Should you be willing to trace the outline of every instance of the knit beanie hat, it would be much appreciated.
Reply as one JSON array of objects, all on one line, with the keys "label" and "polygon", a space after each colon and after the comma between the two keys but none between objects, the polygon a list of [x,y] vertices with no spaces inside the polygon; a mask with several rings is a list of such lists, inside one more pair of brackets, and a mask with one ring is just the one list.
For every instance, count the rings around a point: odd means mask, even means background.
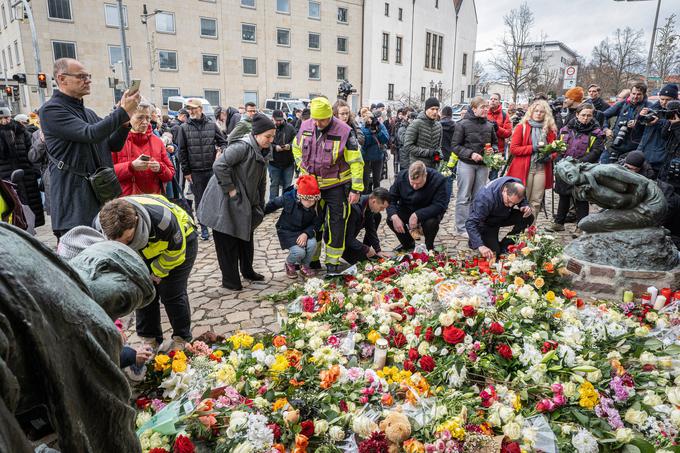
[{"label": "knit beanie hat", "polygon": [[667,96],[672,98],[673,99],[677,99],[678,97],[678,86],[674,84],[667,84],[660,90],[659,95],[660,96]]},{"label": "knit beanie hat", "polygon": [[633,151],[627,154],[625,159],[625,163],[637,168],[642,168],[645,162],[645,157],[642,151]]},{"label": "knit beanie hat", "polygon": [[265,115],[261,113],[257,113],[252,120],[252,135],[258,135],[270,130],[276,129],[275,123]]},{"label": "knit beanie hat", "polygon": [[298,197],[302,200],[311,200],[318,201],[320,198],[320,190],[315,176],[309,175],[301,175],[297,180],[296,184]]},{"label": "knit beanie hat", "polygon": [[441,105],[440,104],[439,100],[435,97],[429,97],[425,102],[425,110],[427,110],[432,107],[438,107]]},{"label": "knit beanie hat", "polygon": [[77,226],[69,231],[60,238],[57,248],[57,254],[65,260],[70,260],[76,256],[85,249],[93,244],[107,240],[103,234],[92,228],[85,226]]},{"label": "knit beanie hat", "polygon": [[284,119],[284,113],[280,110],[274,110],[272,114],[272,118],[275,119]]},{"label": "knit beanie hat", "polygon": [[584,91],[582,87],[578,86],[576,86],[566,91],[565,96],[565,98],[579,103],[583,101],[584,95]]},{"label": "knit beanie hat", "polygon": [[323,97],[318,97],[311,100],[310,107],[311,118],[319,120],[331,118],[332,114],[332,107],[330,102],[327,98]]}]

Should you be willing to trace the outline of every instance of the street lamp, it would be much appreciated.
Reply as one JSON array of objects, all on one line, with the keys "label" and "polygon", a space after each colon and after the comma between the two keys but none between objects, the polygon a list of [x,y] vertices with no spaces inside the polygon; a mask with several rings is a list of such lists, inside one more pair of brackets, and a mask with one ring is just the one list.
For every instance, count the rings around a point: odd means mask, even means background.
[{"label": "street lamp", "polygon": [[149,71],[150,79],[151,97],[152,101],[155,101],[155,85],[154,78],[155,60],[156,60],[152,46],[151,37],[149,33],[148,24],[148,19],[156,15],[157,14],[165,12],[164,10],[156,9],[153,12],[149,13],[147,9],[147,5],[143,3],[143,13],[140,17],[142,23],[145,27],[147,42],[147,49],[149,61]]},{"label": "street lamp", "polygon": [[[645,74],[648,79],[650,76],[652,58],[653,54],[653,50],[655,42],[656,32],[661,4],[661,0],[657,0],[657,5],[652,33],[649,52],[648,55]],[[636,1],[651,1],[649,0],[614,0],[620,2],[625,1],[629,2]]]}]

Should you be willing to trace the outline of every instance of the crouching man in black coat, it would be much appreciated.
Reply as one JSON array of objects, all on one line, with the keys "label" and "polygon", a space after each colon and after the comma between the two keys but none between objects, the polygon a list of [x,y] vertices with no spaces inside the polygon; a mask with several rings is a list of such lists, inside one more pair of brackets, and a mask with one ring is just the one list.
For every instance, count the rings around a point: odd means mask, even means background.
[{"label": "crouching man in black coat", "polygon": [[390,205],[387,209],[388,218],[387,223],[390,229],[394,231],[401,245],[401,250],[409,250],[415,247],[415,241],[411,233],[420,226],[425,239],[425,245],[430,250],[434,248],[434,241],[439,229],[439,225],[448,206],[449,200],[445,179],[437,170],[428,168],[420,161],[415,161],[406,169],[397,176],[390,190]]},{"label": "crouching man in black coat", "polygon": [[[470,248],[477,250],[488,260],[492,260],[498,255],[505,252],[508,246],[513,243],[509,236],[517,235],[533,223],[533,215],[525,195],[526,190],[518,178],[508,177],[502,177],[488,183],[478,194],[473,201],[471,212],[465,224],[469,239]],[[505,226],[513,226],[512,230],[503,240],[499,242],[499,229]]]},{"label": "crouching man in black coat", "polygon": [[[347,224],[345,245],[346,243],[346,247],[342,258],[349,263],[354,264],[359,261],[363,261],[376,256],[386,257],[381,250],[377,229],[381,220],[381,212],[386,210],[390,203],[390,196],[388,190],[379,186],[373,190],[370,194],[361,196],[360,201],[352,206]],[[365,231],[363,241],[356,239],[362,229]]]}]

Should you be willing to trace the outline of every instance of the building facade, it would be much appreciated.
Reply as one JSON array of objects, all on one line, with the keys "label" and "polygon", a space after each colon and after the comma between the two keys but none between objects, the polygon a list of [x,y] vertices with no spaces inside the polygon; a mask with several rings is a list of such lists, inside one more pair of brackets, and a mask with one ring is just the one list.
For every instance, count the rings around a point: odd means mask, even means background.
[{"label": "building facade", "polygon": [[432,96],[439,97],[444,103],[451,104],[468,101],[474,94],[472,73],[477,30],[477,18],[474,0],[399,0],[383,1],[369,0],[365,2],[364,23],[364,44],[363,89],[362,96],[364,104],[383,102],[401,104],[422,105],[425,99]]},{"label": "building facade", "polygon": [[526,45],[528,55],[534,59],[539,58],[543,60],[542,71],[546,71],[555,75],[556,78],[555,85],[561,88],[564,80],[564,75],[566,67],[572,65],[578,65],[580,56],[578,54],[563,43],[559,41],[546,41],[542,42],[530,43]]}]

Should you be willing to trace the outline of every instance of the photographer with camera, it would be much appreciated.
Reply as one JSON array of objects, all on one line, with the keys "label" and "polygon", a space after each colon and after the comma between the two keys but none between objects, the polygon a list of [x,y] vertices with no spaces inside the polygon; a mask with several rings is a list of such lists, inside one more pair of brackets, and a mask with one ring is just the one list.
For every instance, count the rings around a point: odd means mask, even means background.
[{"label": "photographer with camera", "polygon": [[637,150],[643,152],[647,163],[652,167],[657,175],[666,160],[665,142],[662,136],[662,131],[667,125],[668,120],[666,118],[667,112],[666,107],[670,101],[678,99],[678,87],[673,84],[668,84],[661,89],[659,93],[659,101],[655,102],[650,108],[645,108],[641,110],[638,121],[641,126],[644,126],[643,134]]},{"label": "photographer with camera", "polygon": [[383,150],[389,139],[389,134],[384,124],[378,120],[381,111],[375,110],[373,112],[366,110],[363,114],[363,123],[361,130],[364,136],[364,144],[361,150],[364,163],[363,173],[364,189],[364,194],[369,194],[374,189],[380,187],[382,169],[384,154]]},{"label": "photographer with camera", "polygon": [[673,100],[666,104],[666,112],[667,121],[661,132],[665,145],[666,159],[657,178],[670,184],[674,187],[676,193],[680,194],[680,100]]},{"label": "photographer with camera", "polygon": [[607,138],[613,138],[612,143],[606,151],[602,154],[600,163],[615,163],[623,155],[638,148],[644,128],[639,125],[637,121],[639,115],[643,108],[650,107],[647,97],[647,86],[643,83],[638,82],[633,84],[629,97],[615,104],[604,112],[605,121],[612,117],[616,117],[613,129],[606,129]]}]

